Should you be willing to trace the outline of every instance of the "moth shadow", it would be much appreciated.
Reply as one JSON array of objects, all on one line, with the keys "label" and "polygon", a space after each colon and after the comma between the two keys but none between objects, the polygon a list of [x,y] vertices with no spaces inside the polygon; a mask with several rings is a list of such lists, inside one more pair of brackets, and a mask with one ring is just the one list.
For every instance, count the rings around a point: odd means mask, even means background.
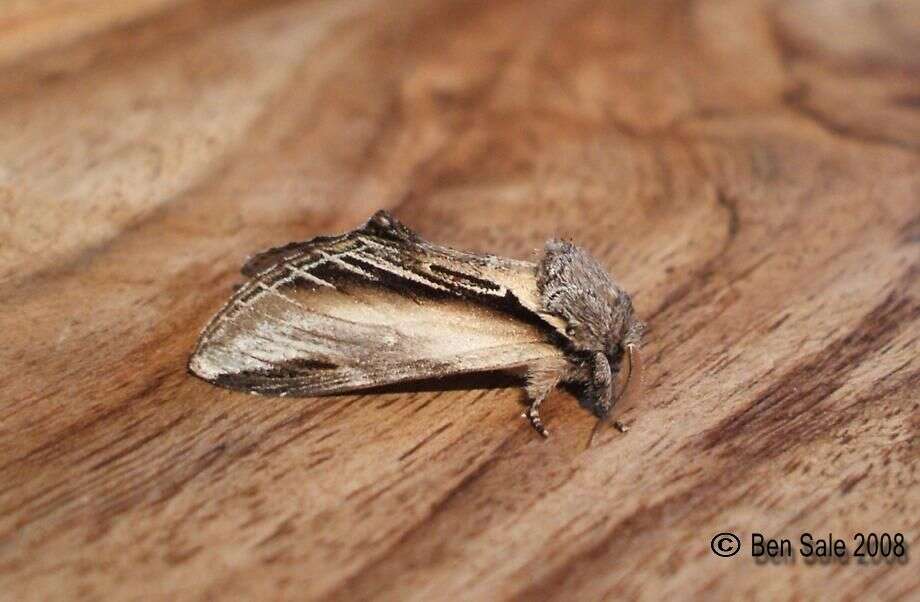
[{"label": "moth shadow", "polygon": [[[482,372],[447,376],[443,377],[429,378],[368,388],[359,390],[363,394],[383,394],[429,392],[515,388],[519,388],[524,384],[524,380],[521,376],[500,372]],[[353,395],[359,391],[346,392],[333,394],[329,396],[342,396]]]}]

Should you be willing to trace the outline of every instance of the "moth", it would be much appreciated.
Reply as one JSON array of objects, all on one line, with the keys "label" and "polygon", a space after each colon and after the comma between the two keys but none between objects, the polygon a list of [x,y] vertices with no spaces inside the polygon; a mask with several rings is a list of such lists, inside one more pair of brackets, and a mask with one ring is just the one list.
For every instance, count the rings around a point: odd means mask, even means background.
[{"label": "moth", "polygon": [[549,435],[539,415],[541,403],[558,385],[570,385],[583,405],[598,418],[592,436],[610,419],[616,400],[632,395],[639,383],[641,366],[639,346],[646,325],[634,315],[631,297],[609,277],[599,263],[581,248],[561,240],[548,240],[537,263],[456,250],[427,242],[388,213],[380,210],[362,227],[342,235],[291,243],[253,256],[241,271],[249,278],[204,329],[188,364],[192,374],[222,387],[268,395],[320,396],[465,373],[513,371],[523,376],[528,405],[523,415],[542,437]]}]

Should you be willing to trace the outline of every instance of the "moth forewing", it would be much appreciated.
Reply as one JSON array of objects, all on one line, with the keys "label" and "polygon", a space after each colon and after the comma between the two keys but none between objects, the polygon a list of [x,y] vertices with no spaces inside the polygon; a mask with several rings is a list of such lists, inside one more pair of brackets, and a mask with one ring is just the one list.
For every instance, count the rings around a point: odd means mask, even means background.
[{"label": "moth forewing", "polygon": [[233,388],[268,393],[304,396],[329,394],[434,377],[525,366],[537,359],[560,354],[539,327],[487,306],[480,307],[452,297],[431,298],[416,290],[413,295],[354,279],[336,278],[334,288],[309,282],[280,290],[269,290],[247,301],[248,305],[226,315],[223,324],[212,330],[192,359],[192,370],[214,383]]},{"label": "moth forewing", "polygon": [[382,236],[374,229],[364,228],[340,237],[320,239],[267,252],[246,264],[249,270],[259,268],[253,279],[238,292],[205,330],[190,365],[193,372],[209,381],[232,388],[288,395],[319,395],[454,374],[522,367],[540,359],[562,354],[552,341],[554,328],[523,306],[537,303],[538,296],[533,279],[535,264],[457,252],[404,236]]},{"label": "moth forewing", "polygon": [[[532,402],[526,415],[539,433],[546,434],[538,415],[539,403],[561,381],[588,381],[595,366],[582,349],[594,345],[612,319],[630,314],[617,306],[618,315],[597,317],[598,312],[609,312],[609,303],[622,303],[611,281],[598,278],[596,264],[579,271],[580,249],[548,245],[545,262],[552,252],[554,271],[541,264],[463,252],[428,243],[385,212],[379,212],[363,227],[342,236],[318,238],[273,249],[251,259],[242,271],[252,279],[239,290],[205,328],[188,364],[191,371],[205,380],[226,387],[267,394],[307,396],[336,393],[455,374],[522,368],[528,373],[527,390]],[[565,279],[573,273],[581,286],[599,287],[581,292],[592,298],[603,298],[606,305],[576,307],[577,318],[558,310],[559,297],[574,294]],[[603,325],[586,330],[582,322],[593,314]],[[572,333],[589,331],[596,339],[576,338]],[[597,400],[610,399],[609,392],[597,392]],[[594,413],[604,413],[603,403],[599,401]]]}]

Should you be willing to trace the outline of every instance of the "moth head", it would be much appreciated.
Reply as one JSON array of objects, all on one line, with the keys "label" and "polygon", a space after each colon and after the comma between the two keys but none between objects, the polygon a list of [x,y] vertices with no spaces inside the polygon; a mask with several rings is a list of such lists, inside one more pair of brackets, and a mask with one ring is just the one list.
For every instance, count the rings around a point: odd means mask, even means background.
[{"label": "moth head", "polygon": [[[625,345],[623,356],[623,367],[619,371],[619,386],[612,379],[609,384],[607,401],[599,399],[599,405],[594,409],[598,419],[587,442],[586,448],[590,448],[598,432],[612,421],[613,409],[617,403],[628,403],[636,398],[641,387],[642,369],[641,355],[637,345],[630,343]],[[621,431],[625,432],[625,427],[616,422],[615,424]]]},{"label": "moth head", "polygon": [[614,407],[619,403],[628,403],[635,399],[641,386],[642,363],[639,347],[647,325],[633,315],[631,300],[627,294],[621,292],[619,314],[621,318],[619,325],[615,323],[605,355],[609,364],[612,378],[608,379],[606,399],[599,399],[599,406],[595,408],[595,413],[599,418],[591,434],[588,444],[589,448],[598,431],[611,421]]}]

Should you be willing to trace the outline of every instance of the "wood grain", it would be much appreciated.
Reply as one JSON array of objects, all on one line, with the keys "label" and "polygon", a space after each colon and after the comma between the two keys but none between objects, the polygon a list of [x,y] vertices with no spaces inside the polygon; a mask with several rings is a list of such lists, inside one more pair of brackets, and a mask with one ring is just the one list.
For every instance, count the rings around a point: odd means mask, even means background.
[{"label": "wood grain", "polygon": [[[907,563],[755,564],[748,554],[718,559],[708,546],[720,530],[797,538],[799,533],[899,532],[920,544],[920,254],[920,6],[914,2],[343,2],[169,1],[121,2],[20,0],[0,8],[0,568],[0,596],[5,599],[268,598],[357,599],[660,599],[664,597],[906,599],[918,588],[916,549]],[[621,416],[633,429],[580,451],[594,421],[563,391],[543,404],[553,437],[542,442],[520,417],[522,393],[480,382],[387,393],[300,400],[254,397],[212,387],[186,374],[185,363],[201,326],[228,296],[246,256],[266,247],[350,229],[382,207],[436,242],[527,259],[551,235],[570,237],[593,251],[633,295],[648,324],[645,394]]]}]

